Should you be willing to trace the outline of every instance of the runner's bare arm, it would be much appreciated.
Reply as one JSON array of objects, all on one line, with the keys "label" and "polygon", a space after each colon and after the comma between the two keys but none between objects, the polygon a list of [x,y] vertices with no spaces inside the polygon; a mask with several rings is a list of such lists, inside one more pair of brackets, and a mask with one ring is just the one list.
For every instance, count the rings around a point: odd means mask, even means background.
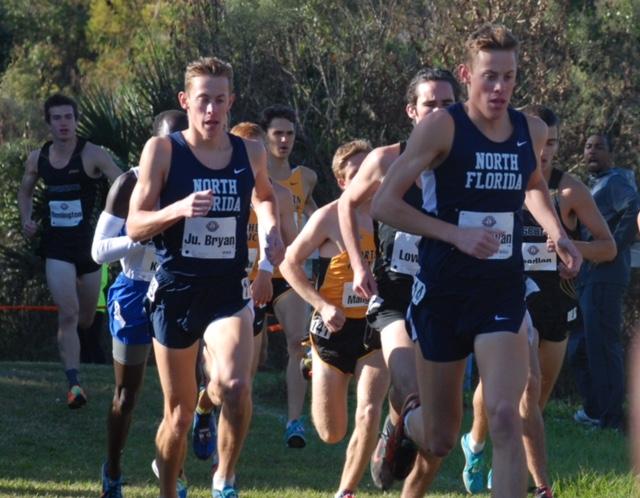
[{"label": "runner's bare arm", "polygon": [[377,219],[406,232],[444,241],[453,245],[463,252],[478,258],[486,258],[498,251],[499,245],[493,231],[482,228],[462,228],[427,215],[414,208],[403,200],[403,196],[425,169],[434,169],[447,157],[453,141],[454,129],[453,118],[446,112],[437,112],[431,114],[421,121],[413,130],[404,152],[392,165],[374,198],[372,216]]},{"label": "runner's bare arm", "polygon": [[307,167],[302,166],[302,170],[305,186],[306,191],[308,192],[303,212],[308,219],[318,208],[318,207],[313,197],[313,192],[317,183],[317,175],[314,171]]},{"label": "runner's bare arm", "polygon": [[257,217],[259,230],[265,235],[260,244],[261,251],[272,265],[278,265],[284,257],[284,245],[278,227],[279,216],[278,207],[272,185],[268,177],[266,152],[262,143],[250,140],[244,140],[254,175],[255,183],[252,199],[253,207]]},{"label": "runner's bare arm", "polygon": [[[569,277],[577,275],[582,262],[582,256],[573,243],[567,236],[553,207],[546,182],[541,171],[540,156],[536,153],[536,167],[531,176],[527,185],[525,201],[528,209],[552,241],[558,255],[564,264],[563,277]],[[528,123],[534,151],[540,151],[546,139],[547,133],[547,127],[541,119],[533,116],[526,116]]]},{"label": "runner's bare arm", "polygon": [[377,286],[369,265],[362,258],[358,224],[356,210],[366,202],[371,200],[379,187],[385,172],[397,156],[397,152],[393,150],[388,151],[389,147],[375,149],[368,154],[353,179],[342,193],[338,201],[339,220],[341,233],[354,274],[353,287],[355,292],[362,297],[369,299],[373,295],[377,293]]},{"label": "runner's bare arm", "polygon": [[575,212],[580,224],[586,227],[593,237],[592,241],[574,241],[574,243],[582,255],[584,259],[597,263],[611,261],[616,257],[617,249],[615,241],[608,226],[596,205],[594,200],[586,186],[581,181],[569,176],[571,183],[570,197],[571,201],[571,208]]},{"label": "runner's bare arm", "polygon": [[17,198],[23,234],[27,237],[32,237],[37,232],[38,224],[32,218],[32,210],[33,194],[38,179],[37,164],[39,151],[35,150],[30,153],[25,164],[25,169],[18,192]]},{"label": "runner's bare arm", "polygon": [[88,143],[89,151],[92,162],[97,173],[101,173],[106,176],[111,184],[117,177],[121,175],[123,171],[116,165],[109,153],[102,148],[92,143]]},{"label": "runner's bare arm", "polygon": [[304,263],[314,250],[319,248],[330,239],[329,228],[332,223],[337,223],[337,210],[334,202],[319,209],[312,215],[299,234],[286,251],[285,259],[280,266],[280,271],[294,290],[316,310],[320,313],[329,331],[334,332],[341,329],[344,324],[344,314],[340,310],[323,299],[319,292],[312,285],[303,269]]},{"label": "runner's bare arm", "polygon": [[162,188],[164,187],[169,170],[171,154],[171,145],[169,139],[160,137],[153,137],[147,141],[141,156],[138,180],[132,193],[127,221],[127,233],[132,240],[137,241],[147,240],[160,233],[181,219],[187,217],[205,216],[211,208],[213,193],[209,190],[194,193],[161,209],[156,209]]}]

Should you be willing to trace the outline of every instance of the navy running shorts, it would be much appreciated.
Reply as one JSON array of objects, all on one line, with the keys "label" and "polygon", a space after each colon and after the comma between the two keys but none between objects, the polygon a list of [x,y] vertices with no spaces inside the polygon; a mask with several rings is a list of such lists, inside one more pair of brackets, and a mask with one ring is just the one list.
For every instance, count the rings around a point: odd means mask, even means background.
[{"label": "navy running shorts", "polygon": [[473,352],[475,339],[477,335],[495,332],[506,332],[519,333],[526,312],[524,279],[511,278],[507,281],[470,282],[465,286],[458,285],[454,292],[443,289],[437,291],[427,290],[422,282],[416,278],[414,282],[412,301],[407,315],[412,339],[418,342],[423,356],[427,360],[437,362],[449,362],[463,359]]},{"label": "navy running shorts", "polygon": [[234,315],[251,302],[248,278],[244,274],[220,277],[187,277],[174,275],[160,268],[151,282],[145,303],[150,319],[155,339],[167,348],[183,349],[190,346],[203,337],[206,328],[214,321]]}]

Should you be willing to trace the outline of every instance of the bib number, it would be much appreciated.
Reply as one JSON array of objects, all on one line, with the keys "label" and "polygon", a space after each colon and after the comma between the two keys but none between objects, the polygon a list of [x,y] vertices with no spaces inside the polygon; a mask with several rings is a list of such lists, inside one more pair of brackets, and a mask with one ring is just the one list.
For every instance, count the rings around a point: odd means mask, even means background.
[{"label": "bib number", "polygon": [[52,227],[70,227],[77,226],[82,222],[83,218],[82,208],[80,200],[70,200],[68,201],[49,201],[50,215],[50,223]]},{"label": "bib number", "polygon": [[216,218],[195,217],[197,218],[189,218],[185,220],[181,256],[192,258],[207,259],[233,259],[236,254],[236,217]]},{"label": "bib number", "polygon": [[524,271],[557,271],[557,256],[555,252],[548,250],[546,243],[522,243],[522,252],[524,263]]},{"label": "bib number", "polygon": [[418,262],[418,245],[421,237],[403,232],[398,231],[395,236],[390,269],[395,272],[413,276],[419,272],[420,266]]},{"label": "bib number", "polygon": [[316,313],[313,317],[310,324],[310,332],[316,336],[321,337],[325,339],[329,339],[331,334],[328,329],[325,325],[320,315]]},{"label": "bib number", "polygon": [[511,212],[495,213],[466,211],[460,211],[458,226],[465,228],[484,228],[496,230],[502,232],[496,235],[500,243],[498,251],[487,259],[491,260],[508,259],[513,255],[513,242],[514,214]]}]

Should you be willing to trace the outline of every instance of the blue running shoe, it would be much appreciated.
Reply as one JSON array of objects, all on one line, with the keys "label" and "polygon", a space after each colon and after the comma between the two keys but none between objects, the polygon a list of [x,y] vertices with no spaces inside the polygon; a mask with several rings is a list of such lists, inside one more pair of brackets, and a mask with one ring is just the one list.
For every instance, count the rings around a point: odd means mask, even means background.
[{"label": "blue running shoe", "polygon": [[462,436],[461,441],[461,445],[465,458],[465,464],[462,475],[464,485],[468,493],[475,494],[482,492],[484,489],[484,480],[482,466],[483,456],[484,450],[474,454],[469,447],[470,432]]},{"label": "blue running shoe", "polygon": [[489,490],[489,492],[492,488],[492,469],[490,469],[488,473],[487,480],[487,490]]},{"label": "blue running shoe", "polygon": [[291,420],[287,425],[285,432],[285,437],[286,443],[289,448],[302,448],[306,446],[305,430],[303,424],[298,420]]},{"label": "blue running shoe", "polygon": [[226,485],[222,490],[212,489],[212,498],[239,498],[237,492],[233,486]]},{"label": "blue running shoe", "polygon": [[123,498],[122,490],[122,486],[123,480],[121,475],[115,480],[110,478],[107,472],[107,463],[105,462],[102,466],[102,491],[101,498]]},{"label": "blue running shoe", "polygon": [[196,412],[194,416],[192,430],[192,446],[196,457],[202,460],[208,460],[217,448],[217,427],[215,410],[208,414],[199,414]]}]

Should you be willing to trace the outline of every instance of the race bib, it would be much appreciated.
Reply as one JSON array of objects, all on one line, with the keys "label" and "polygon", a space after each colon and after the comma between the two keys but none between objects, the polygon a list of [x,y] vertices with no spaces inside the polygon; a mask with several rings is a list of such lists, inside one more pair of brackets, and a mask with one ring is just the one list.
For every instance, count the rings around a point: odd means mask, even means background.
[{"label": "race bib", "polygon": [[353,289],[353,285],[352,282],[346,282],[343,287],[343,297],[342,304],[344,308],[368,307],[368,300],[357,295]]},{"label": "race bib", "polygon": [[426,288],[423,282],[418,279],[419,278],[414,277],[412,288],[412,303],[417,306],[423,298],[426,292]]},{"label": "race bib", "polygon": [[156,277],[154,276],[150,282],[147,292],[146,296],[149,301],[149,302],[153,303],[154,301],[156,292],[158,288],[158,283]]},{"label": "race bib", "polygon": [[512,212],[498,213],[464,211],[460,211],[458,224],[460,227],[473,228],[486,228],[503,232],[498,235],[500,243],[500,247],[496,253],[487,259],[507,259],[511,257],[513,253],[513,240],[514,216]]},{"label": "race bib", "polygon": [[246,270],[247,273],[251,273],[255,264],[258,254],[258,249],[256,248],[249,248],[248,251],[248,259],[247,263]]},{"label": "race bib", "polygon": [[140,266],[140,270],[145,273],[150,273],[155,272],[157,265],[156,252],[155,247],[151,244],[146,244],[145,248]]},{"label": "race bib", "polygon": [[331,334],[327,327],[325,325],[320,315],[316,313],[313,317],[310,323],[310,332],[315,335],[322,338],[329,339]]},{"label": "race bib", "polygon": [[68,201],[49,201],[50,215],[50,223],[52,227],[68,227],[77,226],[82,222],[83,216],[81,202],[80,200],[70,200]]},{"label": "race bib", "polygon": [[548,250],[546,243],[522,243],[522,252],[524,263],[524,271],[557,271],[557,257],[555,252]]},{"label": "race bib", "polygon": [[236,217],[214,218],[197,217],[185,219],[181,254],[185,257],[204,259],[233,259],[236,254]]},{"label": "race bib", "polygon": [[395,272],[410,275],[415,275],[419,272],[420,266],[418,260],[418,245],[421,238],[419,236],[398,231],[395,236],[390,269]]}]

